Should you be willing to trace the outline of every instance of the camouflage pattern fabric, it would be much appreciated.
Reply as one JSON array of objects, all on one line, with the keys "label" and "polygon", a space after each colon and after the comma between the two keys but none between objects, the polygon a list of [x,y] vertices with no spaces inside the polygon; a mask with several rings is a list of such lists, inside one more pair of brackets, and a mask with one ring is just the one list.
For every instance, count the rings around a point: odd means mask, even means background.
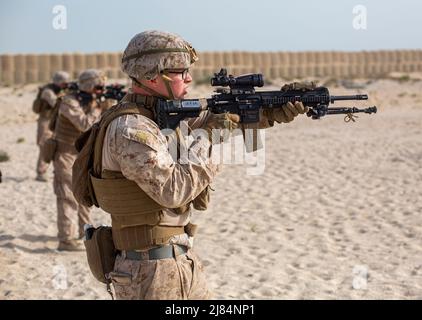
[{"label": "camouflage pattern fabric", "polygon": [[84,91],[88,92],[94,89],[95,86],[100,85],[104,85],[106,79],[105,75],[102,71],[94,69],[89,69],[85,70],[79,75],[78,80],[78,86],[81,91]]},{"label": "camouflage pattern fabric", "polygon": [[[42,151],[42,146],[45,142],[48,139],[52,136],[52,132],[49,130],[48,125],[50,120],[48,116],[50,114],[43,109],[39,116],[37,123],[37,135],[36,142],[39,147],[39,154],[37,162],[36,171],[38,175],[42,175],[46,173],[49,165],[43,160]],[[45,100],[52,109],[56,105],[57,98],[56,94],[49,88],[45,88],[41,94],[41,99]]]},{"label": "camouflage pattern fabric", "polygon": [[[57,199],[57,216],[58,238],[61,241],[65,241],[80,238],[83,234],[83,227],[85,223],[92,224],[92,223],[89,213],[89,208],[79,204],[74,197],[71,189],[72,177],[72,167],[77,155],[76,149],[72,146],[58,142],[58,149],[53,162],[54,170],[54,189]],[[78,224],[74,224],[76,219],[78,220]]]},{"label": "camouflage pattern fabric", "polygon": [[[152,199],[166,207],[163,211],[159,224],[170,226],[185,226],[190,222],[191,211],[184,214],[177,214],[174,209],[193,200],[213,179],[218,171],[218,166],[206,163],[209,145],[208,140],[203,139],[195,142],[189,147],[190,156],[188,163],[180,164],[169,151],[169,143],[178,141],[174,133],[168,136],[168,140],[153,121],[141,115],[124,115],[113,120],[107,129],[103,147],[102,165],[103,169],[122,172],[125,177],[137,183]],[[211,297],[200,262],[194,253],[190,249],[187,254],[169,259],[138,261],[124,259],[124,255],[117,257],[112,279],[117,299],[207,299]],[[184,234],[170,238],[169,243],[184,245],[191,249],[193,238]],[[202,126],[206,116],[205,112],[201,117],[190,121],[191,129]]]},{"label": "camouflage pattern fabric", "polygon": [[158,31],[153,30],[140,33],[134,36],[130,41],[123,54],[122,61],[122,71],[130,76],[139,80],[144,79],[150,80],[155,78],[160,72],[166,69],[182,69],[189,68],[191,64],[198,60],[196,53],[189,43],[179,36],[168,32]]},{"label": "camouflage pattern fabric", "polygon": [[81,107],[78,101],[73,95],[69,95],[64,97],[62,102],[59,107],[59,114],[65,116],[79,131],[83,132],[89,129],[92,125],[92,124],[98,120],[101,114],[101,109],[97,107],[97,103],[94,101],[89,105]]},{"label": "camouflage pattern fabric", "polygon": [[47,140],[52,136],[52,132],[50,131],[48,127],[49,123],[49,119],[47,118],[39,117],[37,123],[37,144],[39,147],[39,154],[37,162],[36,170],[37,174],[42,175],[46,173],[48,169],[49,164],[44,161],[43,158],[42,151],[42,147],[46,140]]},{"label": "camouflage pattern fabric", "polygon": [[[167,208],[176,208],[193,200],[207,186],[211,183],[218,170],[218,166],[207,162],[208,149],[209,145],[208,141],[199,140],[190,147],[189,151],[190,161],[184,164],[177,163],[169,151],[174,150],[176,147],[169,146],[166,137],[154,122],[142,115],[126,115],[113,120],[109,126],[106,133],[103,150],[103,169],[119,171],[128,179],[133,181],[155,201]],[[188,221],[174,214],[162,218],[168,222],[164,225],[186,225]],[[170,142],[176,140],[174,136],[169,138]]]},{"label": "camouflage pattern fabric", "polygon": [[196,255],[191,249],[184,255],[180,255],[175,258],[139,261],[126,259],[123,254],[117,256],[113,272],[109,274],[113,284],[115,295],[118,300],[184,300],[188,299],[197,300],[212,299],[212,294],[208,288],[202,264]]},{"label": "camouflage pattern fabric", "polygon": [[70,77],[70,76],[67,72],[63,71],[58,71],[56,72],[55,72],[52,78],[53,83],[57,85],[60,85],[69,81]]},{"label": "camouflage pattern fabric", "polygon": [[51,89],[47,87],[42,92],[40,98],[46,101],[52,109],[54,107],[57,101],[57,95]]},{"label": "camouflage pattern fabric", "polygon": [[[53,164],[54,168],[54,191],[57,197],[57,209],[58,239],[62,241],[74,239],[83,235],[83,225],[87,223],[92,224],[89,214],[89,208],[79,205],[74,196],[71,188],[72,182],[72,167],[77,155],[77,151],[73,145],[68,144],[58,141],[57,148]],[[83,132],[90,128],[95,121],[100,117],[101,110],[98,108],[90,108],[86,106],[81,107],[78,101],[71,96],[65,96],[63,101],[59,106],[59,114],[65,117],[78,129]],[[79,230],[76,232],[77,228],[74,221],[78,217]]]}]

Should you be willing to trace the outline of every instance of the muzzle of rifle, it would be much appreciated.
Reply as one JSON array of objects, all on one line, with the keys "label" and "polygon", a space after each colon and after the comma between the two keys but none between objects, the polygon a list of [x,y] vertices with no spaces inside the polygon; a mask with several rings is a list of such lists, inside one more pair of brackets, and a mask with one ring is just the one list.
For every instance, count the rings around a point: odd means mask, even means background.
[{"label": "muzzle of rifle", "polygon": [[333,103],[336,101],[343,101],[360,100],[368,100],[368,96],[367,94],[363,94],[361,95],[353,95],[335,96],[330,96],[330,100],[332,104]]}]

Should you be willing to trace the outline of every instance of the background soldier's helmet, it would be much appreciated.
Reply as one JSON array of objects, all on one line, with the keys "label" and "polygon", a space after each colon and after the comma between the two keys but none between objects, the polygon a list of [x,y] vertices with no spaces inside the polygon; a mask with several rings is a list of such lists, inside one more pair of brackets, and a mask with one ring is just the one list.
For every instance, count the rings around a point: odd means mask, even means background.
[{"label": "background soldier's helmet", "polygon": [[81,91],[85,91],[88,92],[94,89],[95,86],[100,86],[105,84],[106,77],[102,71],[94,69],[87,69],[80,74],[78,80],[78,86]]},{"label": "background soldier's helmet", "polygon": [[69,74],[67,72],[63,71],[57,71],[59,72],[55,72],[52,78],[52,80],[55,85],[60,85],[68,82],[70,78]]},{"label": "background soldier's helmet", "polygon": [[156,31],[145,31],[134,36],[130,41],[123,54],[122,61],[122,71],[132,77],[138,80],[146,79],[149,80],[153,79],[162,71],[166,69],[182,69],[189,68],[191,64],[198,60],[195,50],[189,43],[179,36],[168,32]]}]

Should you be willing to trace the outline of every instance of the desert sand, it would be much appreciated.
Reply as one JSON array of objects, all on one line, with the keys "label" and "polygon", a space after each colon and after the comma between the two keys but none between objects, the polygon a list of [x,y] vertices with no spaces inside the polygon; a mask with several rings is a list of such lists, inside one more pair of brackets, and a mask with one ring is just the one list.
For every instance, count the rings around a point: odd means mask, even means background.
[{"label": "desert sand", "polygon": [[[261,175],[249,175],[246,170],[252,165],[227,164],[215,181],[209,211],[195,213],[193,220],[200,225],[194,248],[204,263],[209,285],[218,299],[422,299],[422,80],[401,81],[389,79],[356,81],[364,88],[347,89],[342,85],[330,85],[333,94],[362,92],[371,95],[368,102],[338,105],[368,106],[377,105],[379,112],[375,115],[360,115],[355,123],[345,123],[342,116],[330,116],[316,122],[303,116],[288,124],[278,125],[266,131],[265,148],[265,169]],[[65,253],[56,251],[56,206],[52,183],[53,171],[49,169],[50,182],[44,183],[35,181],[35,168],[38,151],[35,141],[36,131],[36,115],[30,110],[36,91],[36,84],[19,87],[0,87],[0,149],[9,155],[10,161],[0,162],[3,180],[0,186],[0,299],[110,299],[104,285],[96,281],[90,273],[84,253]],[[96,224],[110,224],[109,216],[97,208],[91,212]],[[207,96],[212,91],[209,86],[192,87],[190,97]]]}]

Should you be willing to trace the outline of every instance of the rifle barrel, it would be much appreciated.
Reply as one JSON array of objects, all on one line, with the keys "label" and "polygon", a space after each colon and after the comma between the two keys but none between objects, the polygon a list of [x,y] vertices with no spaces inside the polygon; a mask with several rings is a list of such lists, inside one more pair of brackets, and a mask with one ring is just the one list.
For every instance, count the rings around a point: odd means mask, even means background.
[{"label": "rifle barrel", "polygon": [[331,103],[333,103],[336,101],[342,101],[359,100],[368,100],[368,96],[367,94],[364,94],[360,95],[354,95],[336,96],[330,96]]}]

